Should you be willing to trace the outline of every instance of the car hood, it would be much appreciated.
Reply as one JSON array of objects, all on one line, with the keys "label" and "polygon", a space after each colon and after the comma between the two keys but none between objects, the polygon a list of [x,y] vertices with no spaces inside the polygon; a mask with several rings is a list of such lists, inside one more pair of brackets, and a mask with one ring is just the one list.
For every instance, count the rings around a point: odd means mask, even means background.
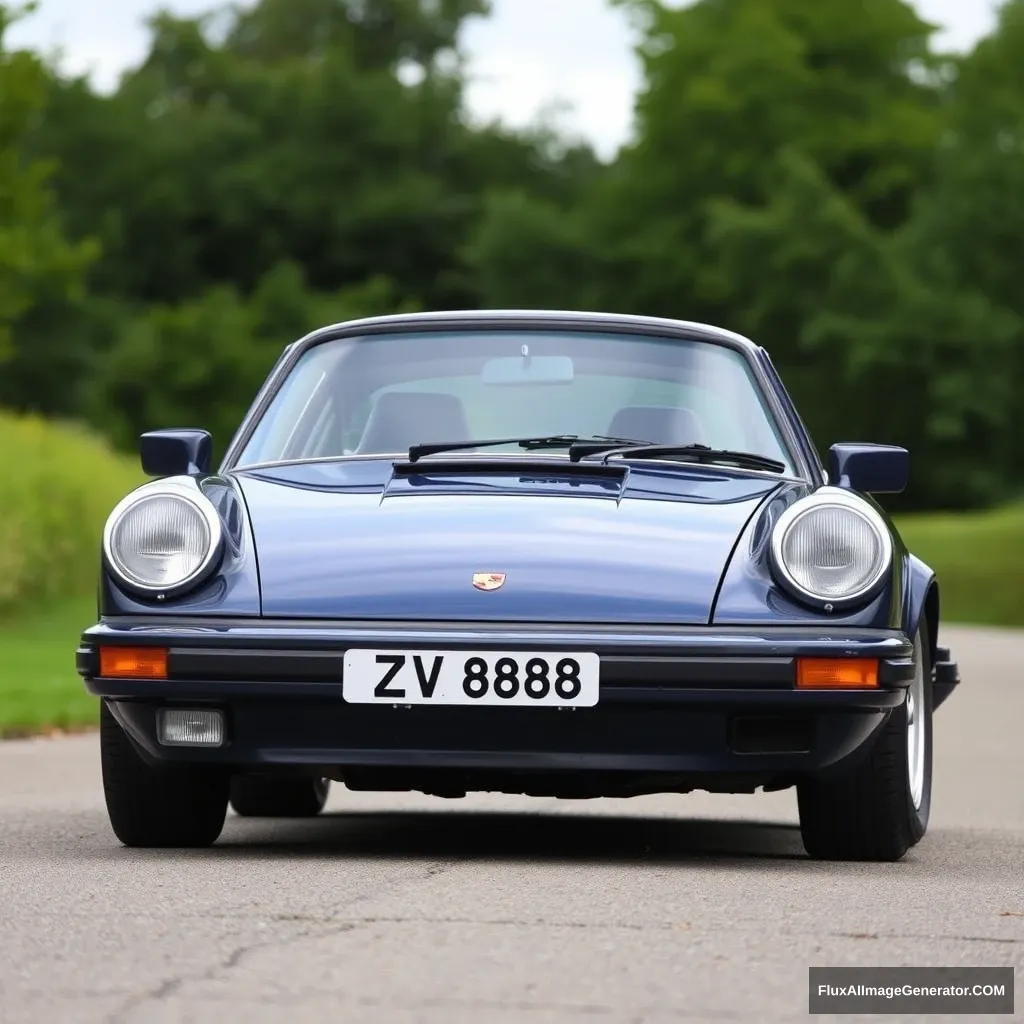
[{"label": "car hood", "polygon": [[[708,624],[721,578],[742,530],[759,506],[780,486],[780,480],[701,467],[631,469],[624,478],[560,473],[557,468],[496,470],[490,473],[425,470],[422,476],[396,477],[389,462],[309,464],[236,473],[251,518],[258,560],[263,615],[274,617],[470,621]],[[505,573],[504,586],[485,593],[473,587],[474,573]]]}]

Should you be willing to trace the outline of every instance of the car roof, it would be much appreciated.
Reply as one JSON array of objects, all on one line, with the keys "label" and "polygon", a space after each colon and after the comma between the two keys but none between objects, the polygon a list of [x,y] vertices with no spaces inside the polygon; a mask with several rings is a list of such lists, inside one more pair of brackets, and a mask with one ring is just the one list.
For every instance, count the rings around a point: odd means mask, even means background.
[{"label": "car roof", "polygon": [[762,348],[749,338],[721,327],[698,322],[633,314],[573,310],[513,309],[477,309],[386,314],[343,321],[320,328],[293,343],[289,348],[305,348],[339,335],[418,328],[440,329],[446,327],[457,329],[468,326],[500,327],[515,324],[530,329],[542,329],[547,326],[593,327],[599,329],[616,329],[631,332],[656,332],[672,336],[723,343],[750,353],[759,352]]}]

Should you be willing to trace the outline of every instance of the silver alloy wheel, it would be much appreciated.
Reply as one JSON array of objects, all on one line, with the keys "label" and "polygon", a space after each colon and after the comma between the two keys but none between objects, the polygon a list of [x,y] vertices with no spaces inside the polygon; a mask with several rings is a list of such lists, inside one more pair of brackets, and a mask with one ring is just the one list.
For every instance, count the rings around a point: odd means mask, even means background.
[{"label": "silver alloy wheel", "polygon": [[915,640],[915,674],[907,693],[907,747],[908,769],[910,792],[914,807],[920,811],[923,796],[925,769],[925,745],[926,741],[924,692],[925,685],[923,659],[920,636]]}]

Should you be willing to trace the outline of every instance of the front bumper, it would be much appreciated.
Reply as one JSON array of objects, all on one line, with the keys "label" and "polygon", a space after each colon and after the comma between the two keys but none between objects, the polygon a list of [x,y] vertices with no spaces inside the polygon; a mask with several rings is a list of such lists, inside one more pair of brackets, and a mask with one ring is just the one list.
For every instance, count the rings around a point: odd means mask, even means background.
[{"label": "front bumper", "polygon": [[[868,744],[893,708],[901,704],[913,673],[912,644],[901,631],[796,627],[742,628],[589,627],[487,623],[389,623],[170,619],[110,618],[86,631],[77,653],[77,668],[90,692],[105,699],[147,760],[220,762],[242,771],[291,766],[351,781],[370,773],[379,781],[398,771],[398,788],[407,788],[409,773],[453,772],[483,779],[494,773],[616,773],[678,776],[680,788],[744,789],[764,785],[789,785],[795,777],[832,770]],[[470,650],[591,650],[601,656],[600,704],[576,709],[348,704],[342,695],[344,651],[357,647]],[[212,749],[161,746],[156,733],[156,709],[184,705],[222,708],[228,725],[225,745]],[[795,683],[796,658],[812,656],[879,658],[879,687],[838,692],[797,690]],[[168,679],[112,679],[99,676],[99,645],[168,647]]]}]

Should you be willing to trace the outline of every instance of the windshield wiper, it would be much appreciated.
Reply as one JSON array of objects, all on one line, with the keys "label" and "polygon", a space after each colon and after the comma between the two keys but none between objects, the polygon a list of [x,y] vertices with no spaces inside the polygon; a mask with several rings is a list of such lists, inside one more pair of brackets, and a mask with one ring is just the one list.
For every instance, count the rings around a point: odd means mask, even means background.
[{"label": "windshield wiper", "polygon": [[466,451],[482,448],[515,445],[526,451],[568,448],[570,461],[577,462],[589,456],[604,455],[603,462],[616,455],[628,458],[679,458],[701,463],[730,463],[746,468],[783,472],[786,468],[784,463],[760,454],[712,448],[702,444],[659,444],[644,440],[596,435],[583,439],[577,435],[562,434],[531,437],[488,439],[467,442],[422,444],[409,447],[408,460],[413,463],[426,456],[455,451]]},{"label": "windshield wiper", "polygon": [[515,445],[527,451],[566,448],[573,449],[579,444],[591,446],[587,453],[596,453],[611,448],[648,444],[649,442],[628,438],[607,437],[593,434],[593,441],[568,434],[519,438],[489,439],[468,442],[448,443],[433,443],[416,445],[409,448],[408,455],[409,462],[414,462],[425,456],[454,451],[472,450],[479,448]]},{"label": "windshield wiper", "polygon": [[570,450],[570,460],[577,461],[589,455],[603,454],[602,462],[607,462],[612,455],[636,459],[653,458],[681,458],[702,463],[731,463],[741,467],[776,472],[784,472],[787,466],[778,460],[754,453],[717,449],[701,444],[647,444],[628,446],[602,447],[596,451],[585,442],[580,445],[574,445]]}]

